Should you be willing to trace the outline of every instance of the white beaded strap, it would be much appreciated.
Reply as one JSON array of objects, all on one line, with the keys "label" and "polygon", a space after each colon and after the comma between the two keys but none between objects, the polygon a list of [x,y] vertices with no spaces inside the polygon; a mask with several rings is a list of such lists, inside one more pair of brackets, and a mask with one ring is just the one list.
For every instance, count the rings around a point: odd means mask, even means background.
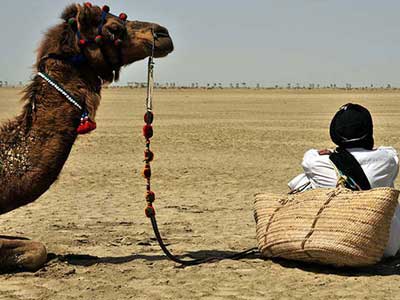
[{"label": "white beaded strap", "polygon": [[62,88],[52,80],[46,75],[40,72],[36,73],[47,82],[59,92],[72,104],[82,111],[82,106],[70,95]]}]

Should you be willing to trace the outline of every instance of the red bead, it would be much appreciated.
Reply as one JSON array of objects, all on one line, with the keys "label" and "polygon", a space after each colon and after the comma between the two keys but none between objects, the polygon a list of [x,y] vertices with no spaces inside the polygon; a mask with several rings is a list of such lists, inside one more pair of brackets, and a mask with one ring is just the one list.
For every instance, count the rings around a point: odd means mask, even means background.
[{"label": "red bead", "polygon": [[151,151],[147,149],[144,153],[146,163],[147,162],[149,162],[153,161],[154,157],[154,153]]},{"label": "red bead", "polygon": [[146,194],[146,201],[151,203],[155,201],[155,193],[152,191],[148,191]]},{"label": "red bead", "polygon": [[146,207],[145,211],[145,215],[149,218],[154,217],[156,213],[155,214],[155,210],[153,206],[150,205]]},{"label": "red bead", "polygon": [[144,124],[143,131],[143,135],[146,139],[150,139],[153,135],[153,129],[151,125],[147,124],[145,126]]},{"label": "red bead", "polygon": [[97,44],[101,44],[103,42],[103,38],[102,35],[98,35],[95,37],[95,41]]},{"label": "red bead", "polygon": [[102,7],[102,11],[108,13],[109,13],[110,9],[109,6],[105,5]]},{"label": "red bead", "polygon": [[142,171],[142,176],[147,179],[151,178],[151,170],[150,165],[146,165]]},{"label": "red bead", "polygon": [[127,19],[127,15],[125,13],[121,13],[119,16],[119,19],[123,21],[126,21]]},{"label": "red bead", "polygon": [[82,46],[84,46],[86,44],[86,40],[84,39],[80,39],[79,41],[79,45]]},{"label": "red bead", "polygon": [[93,7],[91,6],[93,5],[89,2],[85,2],[84,5],[89,8]]},{"label": "red bead", "polygon": [[114,41],[114,45],[117,47],[120,47],[122,44],[122,40],[121,39],[117,39]]}]

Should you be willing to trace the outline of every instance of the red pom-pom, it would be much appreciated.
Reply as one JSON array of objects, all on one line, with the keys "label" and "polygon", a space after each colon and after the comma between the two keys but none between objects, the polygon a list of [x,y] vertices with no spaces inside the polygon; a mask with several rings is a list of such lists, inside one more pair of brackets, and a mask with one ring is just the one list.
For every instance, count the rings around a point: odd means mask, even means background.
[{"label": "red pom-pom", "polygon": [[102,11],[108,13],[109,13],[110,9],[110,7],[106,5],[105,4],[102,8]]},{"label": "red pom-pom", "polygon": [[151,203],[155,201],[155,193],[152,191],[148,191],[146,194],[145,199],[146,197],[146,201]]},{"label": "red pom-pom", "polygon": [[103,39],[102,35],[97,35],[95,38],[95,42],[98,44],[102,44],[103,40]]},{"label": "red pom-pom", "polygon": [[122,40],[121,39],[117,39],[114,41],[114,45],[117,47],[120,47],[122,44]]},{"label": "red pom-pom", "polygon": [[155,217],[156,212],[155,214],[155,210],[153,206],[150,205],[146,207],[145,211],[145,215],[149,218],[153,217],[154,215]]},{"label": "red pom-pom", "polygon": [[93,5],[89,2],[85,2],[84,5],[89,8],[93,7],[91,6]]},{"label": "red pom-pom", "polygon": [[89,120],[87,121],[81,122],[81,123],[77,129],[77,133],[80,134],[86,134],[94,130],[97,126],[95,122],[93,121]]},{"label": "red pom-pom", "polygon": [[123,13],[122,12],[119,16],[119,19],[123,21],[126,21],[127,19],[127,14]]},{"label": "red pom-pom", "polygon": [[151,111],[147,111],[144,116],[144,121],[146,124],[150,124],[152,123],[154,119],[154,115]]},{"label": "red pom-pom", "polygon": [[150,139],[153,135],[153,129],[151,125],[147,124],[145,126],[144,124],[143,131],[143,135],[146,139]]},{"label": "red pom-pom", "polygon": [[147,179],[151,178],[151,169],[150,165],[146,165],[142,171],[142,176]]},{"label": "red pom-pom", "polygon": [[80,39],[79,41],[79,45],[82,46],[86,45],[86,40],[84,39]]},{"label": "red pom-pom", "polygon": [[89,132],[88,125],[87,123],[81,123],[77,129],[77,133],[80,134],[85,134]]}]

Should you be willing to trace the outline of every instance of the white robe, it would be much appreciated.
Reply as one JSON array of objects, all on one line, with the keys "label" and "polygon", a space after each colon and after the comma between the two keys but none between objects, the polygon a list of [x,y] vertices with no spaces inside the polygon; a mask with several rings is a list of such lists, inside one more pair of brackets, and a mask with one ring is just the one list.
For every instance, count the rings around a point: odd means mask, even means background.
[{"label": "white robe", "polygon": [[[399,168],[399,159],[396,150],[391,147],[380,147],[373,150],[368,150],[361,148],[355,148],[347,149],[356,159],[360,164],[371,185],[371,188],[384,187],[394,187],[394,182],[398,174]],[[320,155],[316,149],[311,149],[306,152],[303,159],[302,165],[304,172],[290,181],[288,185],[291,190],[302,187],[305,189],[326,188],[335,187],[338,179],[335,169],[332,163],[329,159],[329,155]],[[397,205],[391,224],[389,241],[384,253],[384,257],[393,256],[400,250],[400,206]]]}]

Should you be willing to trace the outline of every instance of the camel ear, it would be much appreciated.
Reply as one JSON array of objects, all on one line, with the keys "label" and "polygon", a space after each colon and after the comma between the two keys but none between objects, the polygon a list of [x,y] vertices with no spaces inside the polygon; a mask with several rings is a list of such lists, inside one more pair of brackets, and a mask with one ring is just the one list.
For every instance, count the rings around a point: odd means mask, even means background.
[{"label": "camel ear", "polygon": [[61,15],[61,18],[66,21],[67,21],[71,18],[77,17],[78,9],[76,4],[70,4],[72,5],[67,6],[64,10]]}]

